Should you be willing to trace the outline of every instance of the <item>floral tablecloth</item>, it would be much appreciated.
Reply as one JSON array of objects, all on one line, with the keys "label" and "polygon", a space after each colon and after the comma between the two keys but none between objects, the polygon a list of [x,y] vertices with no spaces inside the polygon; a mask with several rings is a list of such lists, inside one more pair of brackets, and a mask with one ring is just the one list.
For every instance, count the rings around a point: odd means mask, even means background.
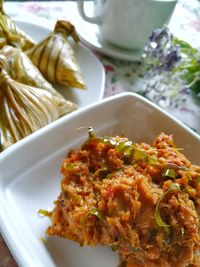
[{"label": "floral tablecloth", "polygon": [[[159,80],[145,78],[139,74],[140,65],[137,63],[119,60],[105,56],[99,53],[96,53],[98,57],[105,67],[106,73],[106,80],[104,98],[125,91],[133,91],[139,93],[144,92],[150,83],[152,91],[145,94],[148,98],[176,117],[181,120],[189,126],[196,132],[200,133],[200,105],[196,103],[193,99],[184,92],[185,96],[184,101],[172,97],[169,101],[163,101],[162,95],[166,87],[163,87]],[[65,1],[61,2],[57,1],[43,2],[5,2],[5,11],[14,19],[35,23],[52,29],[57,19],[68,19],[76,24],[78,17],[76,2],[72,1]],[[179,38],[186,41],[196,48],[200,49],[200,1],[196,0],[179,0],[169,25],[170,31]],[[5,267],[17,266],[2,237],[0,235],[0,266]],[[155,87],[159,90],[154,90]]]}]

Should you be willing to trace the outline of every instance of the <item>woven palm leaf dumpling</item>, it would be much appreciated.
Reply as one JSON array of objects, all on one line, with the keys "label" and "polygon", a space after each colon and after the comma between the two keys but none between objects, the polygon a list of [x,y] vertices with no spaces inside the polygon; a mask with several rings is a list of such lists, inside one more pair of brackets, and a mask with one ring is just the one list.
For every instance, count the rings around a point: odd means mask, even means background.
[{"label": "woven palm leaf dumpling", "polygon": [[7,58],[6,63],[7,69],[12,79],[21,83],[29,85],[35,87],[47,90],[51,93],[58,107],[59,117],[64,115],[73,111],[77,108],[75,103],[72,102],[63,97],[56,89],[54,89],[52,85],[45,79],[37,68],[31,61],[25,53],[19,48],[14,47],[10,46],[4,46],[4,47],[1,51],[0,49],[0,54],[4,55]]},{"label": "woven palm leaf dumpling", "polygon": [[6,14],[3,7],[3,0],[0,0],[0,48],[1,48],[5,45],[20,46],[24,52],[25,51],[28,49],[29,49],[35,45],[35,41],[19,28],[11,18],[11,17]]},{"label": "woven palm leaf dumpling", "polygon": [[32,61],[38,68],[47,80],[50,82],[71,87],[80,88],[86,88],[80,68],[70,41],[68,40],[71,36],[76,43],[80,41],[76,33],[75,28],[71,23],[67,21],[59,20],[56,24],[53,32],[46,38],[37,44],[26,52],[29,57]]},{"label": "woven palm leaf dumpling", "polygon": [[0,87],[0,151],[5,149],[26,136],[66,114],[73,111],[77,108],[76,104],[66,99],[57,91],[51,85],[43,76],[36,66],[32,62],[27,55],[22,50],[19,43],[12,43],[13,46],[8,45],[4,45],[0,52],[0,80],[1,78]]},{"label": "woven palm leaf dumpling", "polygon": [[66,100],[60,95],[56,92],[56,90],[54,94],[53,89],[49,90],[32,86],[16,81],[11,78],[9,69],[7,65],[7,60],[4,55],[0,55],[0,150],[3,150],[30,134],[36,131],[46,125],[54,121],[60,117],[64,112],[64,106],[67,113],[76,109],[76,105]]},{"label": "woven palm leaf dumpling", "polygon": [[[85,84],[82,77],[81,71],[72,46],[72,41],[68,42],[67,37],[71,36],[76,43],[79,41],[73,25],[65,21],[58,21],[52,34],[37,45],[29,36],[16,26],[15,22],[3,11],[3,1],[0,0],[0,151],[4,150],[21,139],[62,116],[77,109],[76,104],[68,100],[55,89],[51,83],[63,84],[67,92],[67,87],[86,88]],[[46,71],[41,67],[46,65],[48,57],[48,67]],[[33,60],[40,58],[39,67]],[[44,53],[40,53],[42,48]]]},{"label": "woven palm leaf dumpling", "polygon": [[72,87],[82,88],[86,88],[81,71],[71,44],[68,40],[70,36],[77,43],[80,41],[76,33],[75,28],[70,22],[61,20],[58,21],[55,26],[54,32],[52,33],[46,38],[37,44],[30,36],[21,30],[11,18],[11,17],[6,14],[3,7],[3,0],[0,0],[0,48],[2,48],[6,45],[11,45],[15,47],[21,47],[22,50],[27,52],[28,55],[33,62],[39,69],[46,79],[51,82]]}]

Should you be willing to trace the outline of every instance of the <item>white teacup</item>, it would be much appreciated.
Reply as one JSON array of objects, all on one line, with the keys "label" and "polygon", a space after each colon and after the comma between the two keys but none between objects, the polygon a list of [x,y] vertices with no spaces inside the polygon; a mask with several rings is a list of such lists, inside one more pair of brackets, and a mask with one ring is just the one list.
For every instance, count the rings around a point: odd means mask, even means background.
[{"label": "white teacup", "polygon": [[147,41],[149,36],[154,29],[160,28],[169,21],[178,0],[94,0],[94,17],[88,17],[84,10],[84,0],[77,0],[78,4],[78,9],[80,14],[82,18],[88,22],[94,23],[99,26],[99,31],[100,37],[104,39],[112,44],[120,47],[126,49],[142,49]]}]

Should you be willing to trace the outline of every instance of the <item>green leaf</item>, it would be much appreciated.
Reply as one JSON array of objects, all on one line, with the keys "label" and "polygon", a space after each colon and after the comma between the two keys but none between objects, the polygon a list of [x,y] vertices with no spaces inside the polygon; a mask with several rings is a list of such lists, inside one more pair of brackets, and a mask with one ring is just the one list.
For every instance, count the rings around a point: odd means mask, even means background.
[{"label": "green leaf", "polygon": [[147,153],[139,149],[135,149],[134,151],[134,155],[133,155],[135,160],[140,160],[145,161],[147,159],[148,155]]},{"label": "green leaf", "polygon": [[196,51],[193,47],[192,49],[192,46],[186,42],[182,40],[177,38],[178,37],[173,37],[173,42],[175,45],[179,45],[181,49],[186,49],[184,48],[189,49]]},{"label": "green leaf", "polygon": [[192,90],[194,94],[199,94],[200,92],[200,79],[196,81],[191,87]]},{"label": "green leaf", "polygon": [[156,220],[157,224],[161,227],[165,227],[166,228],[170,227],[170,225],[166,224],[163,220],[160,213],[160,204],[166,196],[167,196],[171,193],[177,191],[181,190],[180,189],[180,188],[179,184],[172,184],[172,185],[163,195],[158,202],[156,206],[155,215]]},{"label": "green leaf", "polygon": [[148,163],[151,164],[156,164],[158,162],[156,157],[148,155]]},{"label": "green leaf", "polygon": [[164,177],[176,179],[177,175],[174,169],[164,169],[162,173],[162,177]]},{"label": "green leaf", "polygon": [[123,156],[130,157],[133,149],[133,146],[131,141],[126,141],[124,142],[120,142],[115,148],[115,149],[117,152],[121,152],[125,155]]},{"label": "green leaf", "polygon": [[155,217],[156,219],[157,224],[161,227],[170,227],[170,225],[166,224],[161,217],[160,210],[160,201],[159,201],[157,206],[156,207]]},{"label": "green leaf", "polygon": [[156,164],[158,162],[156,157],[152,156],[149,155],[149,154],[142,150],[135,148],[133,155],[133,157],[137,162],[137,160],[140,161],[148,162],[150,164]]},{"label": "green leaf", "polygon": [[196,177],[198,178],[196,179],[197,183],[200,183],[200,175]]},{"label": "green leaf", "polygon": [[53,212],[46,211],[48,210],[39,209],[38,214],[43,216],[50,217],[52,213]]},{"label": "green leaf", "polygon": [[111,245],[112,252],[113,250],[114,252],[119,249],[119,242],[117,242],[119,241],[115,242],[112,244]]},{"label": "green leaf", "polygon": [[72,191],[67,188],[66,188],[62,190],[64,191],[63,192],[66,198],[67,199],[72,200],[76,203],[80,203],[82,198],[81,196],[76,193]]},{"label": "green leaf", "polygon": [[96,216],[100,221],[101,222],[103,222],[103,215],[97,208],[93,208],[90,212],[89,210],[89,214],[92,215]]},{"label": "green leaf", "polygon": [[64,163],[64,168],[70,171],[74,169],[73,168],[74,164],[72,163]]}]

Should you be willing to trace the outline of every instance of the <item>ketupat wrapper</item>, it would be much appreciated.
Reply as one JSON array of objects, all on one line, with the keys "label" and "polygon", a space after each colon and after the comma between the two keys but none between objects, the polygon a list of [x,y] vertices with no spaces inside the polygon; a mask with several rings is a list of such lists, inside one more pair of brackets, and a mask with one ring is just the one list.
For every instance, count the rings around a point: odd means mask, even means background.
[{"label": "ketupat wrapper", "polygon": [[37,68],[23,51],[19,48],[15,48],[11,46],[4,46],[4,47],[0,52],[3,55],[7,58],[6,64],[7,66],[7,70],[12,78],[16,81],[20,82],[24,84],[33,86],[38,88],[45,89],[48,91],[53,95],[57,105],[58,106],[59,116],[62,116],[76,109],[76,105],[72,102],[64,98],[60,93],[55,90],[49,82],[45,79]]},{"label": "ketupat wrapper", "polygon": [[41,72],[48,81],[62,85],[66,85],[71,87],[82,88],[87,88],[83,80],[82,74],[76,58],[72,47],[70,43],[67,38],[71,36],[75,42],[80,41],[76,33],[73,25],[69,22],[60,20],[56,24],[53,32],[46,38],[29,50],[28,49],[27,54],[35,65],[36,65]]},{"label": "ketupat wrapper", "polygon": [[[51,92],[44,89],[39,88],[23,84],[12,79],[8,73],[6,65],[6,58],[2,55],[0,55],[0,149],[3,150],[7,148],[16,142],[37,130],[46,125],[54,121],[60,117],[60,113],[59,108],[56,97]],[[68,111],[72,111],[74,107],[70,102],[69,107],[70,107]]]},{"label": "ketupat wrapper", "polygon": [[3,0],[0,0],[0,48],[7,44],[17,47],[21,47],[23,51],[27,51],[25,50],[29,49],[35,45],[35,43],[32,39],[32,38],[27,35],[27,34],[17,27],[14,21],[4,12],[3,7]]}]

